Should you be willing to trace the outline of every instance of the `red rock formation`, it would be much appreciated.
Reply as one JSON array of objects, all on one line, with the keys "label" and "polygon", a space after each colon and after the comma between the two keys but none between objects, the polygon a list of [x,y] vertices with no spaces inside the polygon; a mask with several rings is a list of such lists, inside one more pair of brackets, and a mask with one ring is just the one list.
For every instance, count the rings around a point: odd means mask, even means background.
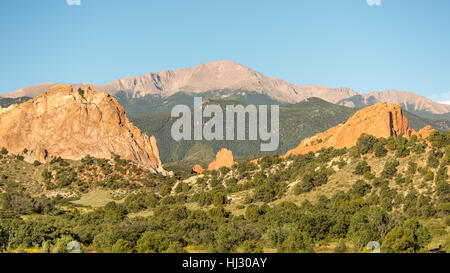
[{"label": "red rock formation", "polygon": [[38,160],[42,162],[57,156],[68,159],[78,160],[88,155],[98,158],[110,158],[114,155],[118,155],[122,158],[133,161],[142,166],[167,175],[162,166],[155,138],[147,136],[131,123],[125,114],[124,110],[117,100],[105,92],[97,92],[87,88],[79,92],[73,90],[71,85],[58,85],[53,87],[48,91],[27,102],[0,110],[0,147],[6,147],[11,153],[20,154],[26,148],[29,152],[25,156],[27,161]]},{"label": "red rock formation", "polygon": [[229,168],[234,164],[237,162],[234,162],[232,151],[231,151],[227,149],[223,148],[216,154],[216,158],[213,162],[209,164],[208,169],[209,170],[217,170],[224,166],[229,167]]},{"label": "red rock formation", "polygon": [[199,174],[203,172],[204,171],[203,167],[197,164],[198,165],[194,165],[192,169],[192,172],[195,173]]},{"label": "red rock formation", "polygon": [[396,137],[400,135],[407,137],[417,133],[408,127],[408,122],[406,118],[403,114],[402,109],[399,105],[383,103],[378,103],[374,105],[360,110],[344,123],[338,125],[326,131],[305,139],[295,148],[289,151],[285,156],[307,153],[311,151],[314,152],[322,148],[333,147],[338,149],[345,147],[349,148],[355,145],[361,134],[368,134],[377,137],[387,137],[391,136]]},{"label": "red rock formation", "polygon": [[425,139],[429,137],[435,130],[430,126],[428,126],[430,125],[426,126],[417,132],[418,137]]}]

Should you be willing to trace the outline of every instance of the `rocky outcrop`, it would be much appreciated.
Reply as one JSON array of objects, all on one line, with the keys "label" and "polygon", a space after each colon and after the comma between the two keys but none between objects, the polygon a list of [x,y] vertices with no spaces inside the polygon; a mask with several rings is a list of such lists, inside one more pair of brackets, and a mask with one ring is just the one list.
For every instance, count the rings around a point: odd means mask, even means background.
[{"label": "rocky outcrop", "polygon": [[197,164],[198,165],[194,165],[192,169],[192,172],[198,174],[202,173],[204,171],[203,167]]},{"label": "rocky outcrop", "polygon": [[368,134],[377,137],[387,137],[391,136],[396,137],[402,135],[409,138],[412,134],[418,134],[408,127],[408,122],[403,113],[402,109],[399,105],[383,103],[378,103],[374,105],[360,110],[344,123],[338,125],[326,131],[309,138],[304,139],[297,147],[289,151],[285,156],[314,152],[323,148],[333,147],[338,149],[345,147],[349,148],[355,145],[359,137],[363,134]]},{"label": "rocky outcrop", "polygon": [[216,154],[216,158],[213,162],[209,164],[208,169],[209,170],[217,170],[224,166],[227,167],[231,168],[232,165],[236,163],[234,160],[232,152],[230,150],[223,148]]},{"label": "rocky outcrop", "polygon": [[155,138],[147,136],[131,123],[125,114],[124,110],[117,100],[105,92],[99,92],[86,88],[74,92],[71,85],[56,85],[46,92],[20,105],[13,105],[6,109],[2,109],[0,116],[0,147],[6,147],[11,153],[18,154],[22,153],[24,149],[28,150],[25,156],[28,161],[38,160],[44,162],[54,157],[61,157],[67,159],[78,160],[88,155],[98,158],[111,158],[115,155],[119,155],[123,159],[127,159],[156,172],[167,174],[162,166]]},{"label": "rocky outcrop", "polygon": [[430,126],[428,126],[430,125],[426,126],[417,132],[417,136],[424,139],[428,138],[435,130]]}]

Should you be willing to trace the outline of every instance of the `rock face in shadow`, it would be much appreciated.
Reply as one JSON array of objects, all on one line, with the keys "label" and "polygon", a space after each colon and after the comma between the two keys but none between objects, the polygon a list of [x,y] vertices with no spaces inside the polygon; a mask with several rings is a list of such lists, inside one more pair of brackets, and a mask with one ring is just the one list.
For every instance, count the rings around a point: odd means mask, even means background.
[{"label": "rock face in shadow", "polygon": [[[105,92],[97,92],[88,87],[74,91],[70,85],[56,85],[46,92],[20,105],[12,105],[6,109],[0,109],[0,147],[4,147],[14,154],[22,154],[28,162],[36,160],[43,162],[58,156],[67,159],[78,160],[88,155],[98,158],[111,158],[115,155],[119,155],[123,159],[131,160],[139,165],[163,174],[167,174],[162,166],[155,138],[147,136],[131,123],[125,114],[124,110],[117,100]],[[22,153],[25,149],[29,150],[26,154]]]},{"label": "rock face in shadow", "polygon": [[227,167],[231,168],[232,165],[235,164],[232,152],[230,150],[223,148],[216,155],[216,159],[208,165],[208,170],[217,170],[224,166]]},{"label": "rock face in shadow", "polygon": [[408,138],[414,134],[423,138],[429,136],[431,127],[427,126],[418,133],[408,127],[408,122],[403,113],[402,109],[399,105],[383,103],[378,103],[374,105],[360,110],[344,123],[340,124],[314,136],[305,139],[295,148],[289,151],[285,156],[314,152],[323,148],[333,147],[338,149],[346,147],[349,148],[355,145],[359,137],[363,134],[368,134],[377,137],[387,137],[391,136],[396,137],[402,135]]}]

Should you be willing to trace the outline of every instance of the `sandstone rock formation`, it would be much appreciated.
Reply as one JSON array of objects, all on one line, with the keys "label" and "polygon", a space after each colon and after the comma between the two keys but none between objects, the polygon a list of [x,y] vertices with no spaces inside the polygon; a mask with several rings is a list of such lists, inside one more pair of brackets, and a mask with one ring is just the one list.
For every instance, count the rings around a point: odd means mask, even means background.
[{"label": "sandstone rock formation", "polygon": [[333,147],[338,149],[345,147],[349,148],[355,145],[359,137],[363,134],[369,134],[378,137],[387,137],[391,136],[396,137],[400,135],[407,137],[417,133],[408,127],[408,122],[403,113],[402,109],[399,105],[383,103],[378,103],[374,105],[360,110],[344,123],[338,125],[326,131],[305,139],[295,148],[289,151],[285,156],[307,153],[311,151],[314,152],[322,148]]},{"label": "sandstone rock formation", "polygon": [[203,167],[197,164],[193,166],[192,171],[194,173],[200,174],[201,173],[204,171]]},{"label": "sandstone rock formation", "polygon": [[231,151],[227,149],[223,148],[216,154],[216,158],[213,162],[209,164],[208,169],[209,170],[217,170],[224,166],[229,168],[234,164],[235,164],[233,156],[232,151]]},{"label": "sandstone rock formation", "polygon": [[111,158],[115,155],[119,155],[123,159],[130,160],[142,166],[163,174],[167,174],[162,166],[155,138],[145,135],[129,121],[121,105],[111,96],[105,92],[97,92],[87,88],[74,92],[71,85],[58,85],[53,87],[48,91],[20,105],[12,105],[6,109],[2,109],[0,115],[0,147],[6,147],[12,154],[21,154],[25,148],[29,151],[24,155],[27,161],[37,160],[44,162],[54,157],[61,157],[67,159],[78,160],[88,155],[98,158]]},{"label": "sandstone rock formation", "polygon": [[425,139],[429,137],[435,130],[430,126],[428,126],[430,125],[426,126],[417,132],[418,137]]}]

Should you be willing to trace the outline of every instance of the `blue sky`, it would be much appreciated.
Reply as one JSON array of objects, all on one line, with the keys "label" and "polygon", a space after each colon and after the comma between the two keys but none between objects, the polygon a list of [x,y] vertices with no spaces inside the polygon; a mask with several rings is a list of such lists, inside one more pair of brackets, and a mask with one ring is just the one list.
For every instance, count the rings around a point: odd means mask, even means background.
[{"label": "blue sky", "polygon": [[439,101],[450,99],[450,0],[291,0],[243,0],[81,0],[81,5],[68,5],[67,0],[2,0],[0,4],[0,93],[10,92],[25,86],[46,82],[88,82],[98,84],[106,83],[117,78],[140,75],[167,69],[175,69],[194,66],[200,63],[218,60],[233,60],[269,76],[278,77],[299,85],[316,84],[334,87],[346,86],[363,93],[376,90],[395,89],[412,91]]}]

